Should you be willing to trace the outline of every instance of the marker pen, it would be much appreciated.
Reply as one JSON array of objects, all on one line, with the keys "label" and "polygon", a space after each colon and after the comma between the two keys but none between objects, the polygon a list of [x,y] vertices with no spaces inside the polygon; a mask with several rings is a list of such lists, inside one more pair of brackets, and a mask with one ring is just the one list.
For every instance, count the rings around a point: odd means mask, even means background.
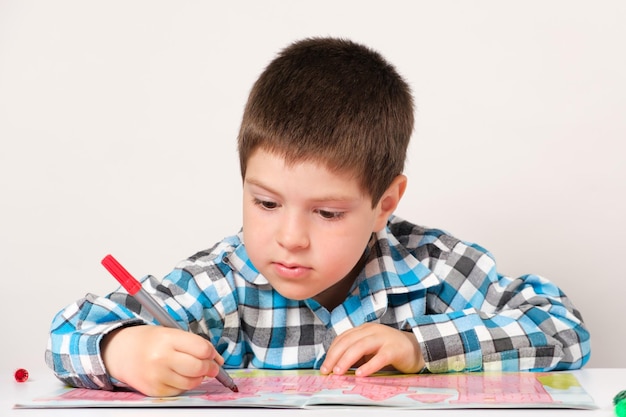
[{"label": "marker pen", "polygon": [[[141,285],[112,255],[107,255],[102,259],[101,263],[117,280],[126,290],[132,296],[162,325],[166,327],[176,328],[184,330],[168,313]],[[232,379],[222,367],[220,367],[216,379],[222,384],[234,392],[238,392],[238,388]]]}]

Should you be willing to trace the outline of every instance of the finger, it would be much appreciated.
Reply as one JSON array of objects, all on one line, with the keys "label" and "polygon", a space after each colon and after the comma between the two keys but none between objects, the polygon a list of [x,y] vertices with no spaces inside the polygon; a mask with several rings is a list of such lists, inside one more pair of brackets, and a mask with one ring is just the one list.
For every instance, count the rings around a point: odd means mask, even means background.
[{"label": "finger", "polygon": [[332,372],[339,373],[341,372],[339,368],[335,370],[337,364],[345,354],[348,349],[359,339],[359,335],[362,331],[362,327],[358,327],[349,330],[337,336],[333,341],[327,352],[326,357],[320,369],[323,374],[328,374]]},{"label": "finger", "polygon": [[164,368],[163,370],[146,378],[141,378],[136,381],[133,387],[147,396],[160,397],[177,395],[183,392],[195,388],[203,381],[204,377],[189,378],[181,375],[170,369]]},{"label": "finger", "polygon": [[[325,361],[323,365],[325,369],[337,374],[343,374],[364,357],[376,352],[380,345],[380,341],[368,335],[359,334],[354,337],[346,338],[337,345],[333,351],[329,350],[329,354],[333,353],[330,360]],[[331,344],[331,349],[334,347]]]},{"label": "finger", "polygon": [[380,351],[367,360],[360,366],[355,371],[355,375],[361,377],[365,377],[377,372],[386,367],[389,363],[389,358],[384,354]]},{"label": "finger", "polygon": [[161,384],[157,384],[149,389],[151,390],[145,394],[155,397],[168,397],[181,394],[183,392],[194,389],[204,381],[204,377],[187,378],[173,372],[162,380]]},{"label": "finger", "polygon": [[183,377],[191,378],[195,377],[212,376],[218,367],[217,363],[210,359],[201,359],[182,352],[174,351],[168,359],[168,366],[169,370]]},{"label": "finger", "polygon": [[381,342],[377,339],[369,336],[361,338],[352,345],[345,351],[343,356],[338,360],[333,370],[334,373],[343,374],[351,368],[357,366],[361,367],[364,362],[366,363],[372,355],[377,353],[381,346]]},{"label": "finger", "polygon": [[[178,393],[195,388],[202,383],[205,377],[216,377],[219,371],[219,366],[214,360],[199,360],[188,355],[184,354],[178,354],[172,357],[173,366],[162,380],[163,386],[161,389],[165,392],[173,392],[178,391]],[[167,395],[177,395],[171,393]]]},{"label": "finger", "polygon": [[334,369],[337,363],[341,358],[345,352],[347,345],[342,344],[338,339],[335,339],[327,351],[325,359],[320,368],[321,374],[330,374]]},{"label": "finger", "polygon": [[172,372],[165,381],[165,382],[161,388],[163,392],[167,392],[169,394],[159,394],[162,396],[166,396],[177,395],[185,391],[191,390],[197,387],[203,382],[205,378],[204,376],[194,377],[186,377],[173,372]]},{"label": "finger", "polygon": [[215,360],[219,355],[213,346],[209,341],[198,335],[184,331],[176,332],[176,334],[172,341],[172,345],[174,350],[191,355],[192,356],[201,359],[208,359]]}]

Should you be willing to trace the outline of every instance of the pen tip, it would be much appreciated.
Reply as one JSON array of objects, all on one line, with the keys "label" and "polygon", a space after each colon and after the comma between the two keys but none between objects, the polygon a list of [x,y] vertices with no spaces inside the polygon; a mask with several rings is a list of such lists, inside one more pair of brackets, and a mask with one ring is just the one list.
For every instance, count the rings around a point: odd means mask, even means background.
[{"label": "pen tip", "polygon": [[238,393],[239,391],[237,386],[235,385],[234,384],[231,388],[232,391]]}]

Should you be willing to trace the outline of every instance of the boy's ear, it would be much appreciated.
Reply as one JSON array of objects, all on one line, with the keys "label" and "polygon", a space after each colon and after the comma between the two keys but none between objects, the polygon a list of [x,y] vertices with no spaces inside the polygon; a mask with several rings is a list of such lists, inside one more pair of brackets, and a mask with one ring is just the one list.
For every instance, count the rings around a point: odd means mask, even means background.
[{"label": "boy's ear", "polygon": [[378,213],[376,219],[374,231],[376,232],[382,230],[386,225],[388,219],[397,207],[406,189],[407,183],[407,177],[400,173],[392,182],[382,196],[377,206]]}]

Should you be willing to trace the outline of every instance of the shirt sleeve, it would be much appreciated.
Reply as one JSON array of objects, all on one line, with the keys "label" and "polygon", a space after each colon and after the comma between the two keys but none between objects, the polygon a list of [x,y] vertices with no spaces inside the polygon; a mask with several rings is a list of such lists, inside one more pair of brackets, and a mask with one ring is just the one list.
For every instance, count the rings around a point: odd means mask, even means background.
[{"label": "shirt sleeve", "polygon": [[537,275],[525,275],[514,279],[498,274],[493,256],[479,246],[455,240],[447,255],[431,261],[433,271],[442,282],[427,293],[427,314],[411,319],[409,323],[419,342],[429,371],[434,373],[457,371],[518,371],[525,370],[540,371],[578,369],[587,362],[590,354],[589,333],[585,328],[580,314],[565,294],[551,282]]},{"label": "shirt sleeve", "polygon": [[116,386],[125,386],[110,378],[107,373],[101,355],[100,344],[105,335],[118,328],[147,323],[148,321],[130,309],[137,304],[127,293],[113,293],[106,297],[101,297],[89,294],[60,311],[53,319],[45,355],[45,361],[59,379],[70,386],[97,389],[112,389]]}]

